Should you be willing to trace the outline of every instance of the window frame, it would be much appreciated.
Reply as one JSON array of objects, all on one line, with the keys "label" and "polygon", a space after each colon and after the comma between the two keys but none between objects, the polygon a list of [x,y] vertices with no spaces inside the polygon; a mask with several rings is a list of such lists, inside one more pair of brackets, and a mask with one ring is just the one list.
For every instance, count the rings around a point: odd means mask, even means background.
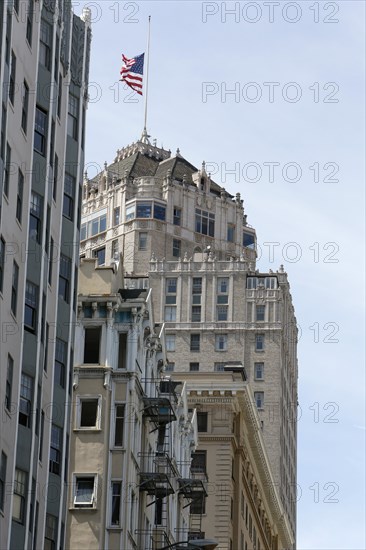
[{"label": "window frame", "polygon": [[56,338],[55,351],[54,379],[54,383],[65,389],[66,385],[67,354],[68,352],[67,347],[67,343],[60,338]]},{"label": "window frame", "polygon": [[199,333],[191,333],[190,336],[190,351],[193,352],[200,352],[201,342],[201,334]]},{"label": "window frame", "polygon": [[[255,309],[256,317],[256,322],[264,322],[265,320],[265,305],[256,305],[256,311]],[[261,313],[259,315],[259,311],[260,309]]]},{"label": "window frame", "polygon": [[166,334],[165,337],[166,351],[171,352],[175,352],[176,350],[176,334]]},{"label": "window frame", "polygon": [[46,19],[42,17],[40,25],[40,33],[39,60],[40,64],[44,67],[49,71],[51,70],[52,50],[52,41],[53,30],[52,26]]},{"label": "window frame", "polygon": [[[25,296],[24,315],[24,329],[36,333],[37,331],[38,314],[39,296],[39,287],[30,281],[26,280]],[[27,324],[27,313],[30,313],[31,317],[31,324]]]},{"label": "window frame", "polygon": [[[265,350],[265,334],[261,333],[257,333],[259,334],[255,334],[255,351],[258,352],[264,352]],[[261,341],[261,345],[260,343]]]},{"label": "window frame", "polygon": [[[72,499],[74,509],[97,509],[97,497],[98,477],[98,473],[73,473],[73,501]],[[81,502],[77,502],[78,483],[82,480],[87,480],[93,480],[91,496],[90,501],[85,503]]]},{"label": "window frame", "polygon": [[181,256],[181,240],[179,239],[173,238],[173,242],[172,253],[173,257],[178,258]]},{"label": "window frame", "polygon": [[177,226],[181,226],[182,216],[182,208],[175,206],[173,208],[173,225]]},{"label": "window frame", "polygon": [[[254,365],[254,380],[259,381],[263,381],[264,379],[264,362],[255,362]],[[256,375],[258,374],[258,370],[260,370],[262,375],[260,376]]]},{"label": "window frame", "polygon": [[27,82],[24,78],[23,84],[22,97],[22,110],[21,123],[21,127],[25,135],[27,135],[28,123],[29,100],[29,87]]},{"label": "window frame", "polygon": [[[113,447],[118,448],[124,448],[125,429],[126,409],[126,404],[123,402],[115,402],[114,407],[114,420],[113,443]],[[118,420],[121,420],[121,425],[120,429],[121,433],[118,433],[119,438],[117,443],[117,439],[118,425],[119,425]],[[123,414],[118,414],[118,410],[119,406],[123,408]]]},{"label": "window frame", "polygon": [[79,127],[79,122],[80,98],[73,94],[74,93],[69,92],[68,103],[67,129],[67,135],[73,139],[73,140],[78,141]]},{"label": "window frame", "polygon": [[167,322],[176,322],[177,312],[177,306],[175,305],[165,305],[164,308],[164,320]]},{"label": "window frame", "polygon": [[22,223],[23,205],[24,182],[24,175],[20,168],[18,168],[18,184],[17,191],[16,212],[16,218],[20,225]]},{"label": "window frame", "polygon": [[13,261],[12,279],[11,300],[11,310],[15,318],[17,314],[18,296],[19,274],[19,267],[16,261],[14,259]]},{"label": "window frame", "polygon": [[224,322],[228,321],[228,305],[221,305],[221,304],[216,306],[216,321],[224,321]]},{"label": "window frame", "polygon": [[[111,482],[110,503],[110,507],[109,524],[110,528],[117,528],[117,529],[121,528],[121,515],[122,505],[121,507],[122,501],[122,480],[118,479],[112,479]],[[115,496],[118,503],[118,521],[116,522],[113,521],[114,513],[114,504],[115,500]],[[119,485],[119,492],[114,494],[114,486]]]},{"label": "window frame", "polygon": [[[43,205],[43,196],[31,190],[30,209],[29,232],[30,238],[34,239],[40,245],[42,238],[42,227]],[[32,230],[35,231],[35,236],[32,235]],[[32,226],[35,225],[35,227]]]},{"label": "window frame", "polygon": [[59,263],[60,261],[59,273],[58,297],[61,298],[68,304],[70,303],[71,273],[72,275],[72,259],[60,253]]},{"label": "window frame", "polygon": [[195,232],[201,234],[214,238],[215,236],[215,214],[201,209],[195,208]]},{"label": "window frame", "polygon": [[6,409],[10,412],[11,410],[12,398],[13,380],[14,364],[14,360],[12,356],[8,353],[6,382],[5,393],[5,397],[4,404]]},{"label": "window frame", "polygon": [[215,337],[215,351],[220,352],[224,352],[228,351],[228,334],[216,334]]},{"label": "window frame", "polygon": [[[12,519],[18,523],[23,524],[25,519],[26,511],[26,495],[28,483],[28,473],[20,468],[15,468],[15,472],[13,486],[13,498]],[[19,497],[19,510],[20,512],[19,517],[14,516],[14,504],[16,501],[15,496]],[[17,479],[20,477],[22,479]]]},{"label": "window frame", "polygon": [[147,245],[148,237],[148,233],[146,232],[138,232],[138,250],[143,251],[147,250],[148,246]]},{"label": "window frame", "polygon": [[64,189],[63,198],[62,215],[73,222],[74,219],[75,194],[76,190],[76,178],[71,174],[65,171],[64,180]]},{"label": "window frame", "polygon": [[255,391],[254,394],[254,398],[255,404],[258,410],[263,410],[264,408],[264,391]]},{"label": "window frame", "polygon": [[[50,472],[56,475],[61,476],[62,470],[62,451],[63,433],[63,429],[55,424],[52,424],[51,427],[50,450],[49,461],[49,472]],[[57,431],[58,437],[57,435],[58,442],[53,436],[53,431]],[[54,459],[51,457],[54,452]]]},{"label": "window frame", "polygon": [[35,115],[34,134],[34,150],[42,156],[46,156],[47,138],[48,116],[48,112],[36,105]]},{"label": "window frame", "polygon": [[[102,394],[83,394],[76,396],[76,425],[75,430],[79,431],[92,432],[100,431],[101,427],[102,403]],[[81,426],[82,406],[83,402],[90,402],[92,401],[97,401],[96,410],[96,418],[95,425],[91,426]]]}]

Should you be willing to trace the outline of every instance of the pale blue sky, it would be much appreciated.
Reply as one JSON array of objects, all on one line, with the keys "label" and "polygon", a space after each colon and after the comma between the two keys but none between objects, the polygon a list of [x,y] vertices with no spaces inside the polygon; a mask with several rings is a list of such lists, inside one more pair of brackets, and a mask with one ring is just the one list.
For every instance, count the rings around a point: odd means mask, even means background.
[{"label": "pale blue sky", "polygon": [[[299,344],[299,399],[301,410],[298,447],[298,550],[362,550],[366,549],[364,519],[365,382],[364,375],[364,171],[365,125],[364,95],[365,7],[364,1],[318,2],[281,2],[274,9],[274,22],[269,23],[269,7],[262,2],[241,2],[239,15],[225,15],[224,9],[234,8],[235,2],[105,2],[88,2],[94,15],[91,69],[91,103],[88,109],[86,158],[89,163],[112,162],[116,150],[140,137],[143,124],[143,103],[118,84],[122,52],[131,57],[145,51],[147,18],[151,13],[152,25],[148,130],[166,148],[180,148],[181,154],[198,167],[204,159],[216,173],[213,178],[233,193],[241,192],[249,223],[256,227],[262,257],[259,264],[261,270],[276,269],[283,263],[289,276],[301,336]],[[281,170],[289,161],[300,166],[301,176],[298,182],[284,181]],[[262,168],[262,177],[256,182],[253,168],[244,176],[248,163],[257,163]],[[301,92],[301,99],[294,104],[282,97],[291,81],[297,85],[288,88],[288,99]],[[269,182],[267,162],[278,162],[273,181]],[[269,88],[264,82],[277,82],[272,103],[268,100]],[[228,94],[222,102],[221,91],[239,88],[240,98]],[[211,83],[210,89],[218,92],[203,99],[203,83]],[[336,182],[322,180],[337,167]],[[257,89],[263,97],[256,103],[248,101]],[[236,165],[241,172],[236,176],[225,174],[223,169],[232,170]],[[316,184],[314,163],[320,163],[320,181]],[[269,253],[269,242],[276,242],[273,263]],[[295,168],[288,167],[288,179],[296,178]],[[204,10],[218,12],[207,16],[203,23]],[[95,175],[95,169],[89,165],[89,176]],[[79,14],[84,1],[74,10]],[[298,17],[296,24],[285,21]],[[326,97],[339,102],[323,102]],[[320,101],[314,101],[317,88]],[[325,18],[339,21],[326,23]],[[318,7],[319,23],[315,22]]]}]

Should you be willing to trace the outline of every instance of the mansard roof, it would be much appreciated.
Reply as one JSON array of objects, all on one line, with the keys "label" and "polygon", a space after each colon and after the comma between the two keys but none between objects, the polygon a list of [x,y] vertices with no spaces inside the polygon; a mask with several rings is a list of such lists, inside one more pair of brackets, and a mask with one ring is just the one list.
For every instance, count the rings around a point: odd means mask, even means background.
[{"label": "mansard roof", "polygon": [[[117,151],[117,156],[112,164],[107,167],[109,175],[116,177],[117,181],[121,181],[124,177],[132,178],[149,177],[153,177],[161,183],[169,171],[172,181],[185,182],[189,185],[194,185],[192,175],[198,172],[198,168],[193,165],[181,155],[178,148],[176,156],[171,157],[171,152],[141,142],[137,142],[121,150]],[[211,192],[219,195],[222,189],[218,184],[211,180]],[[98,182],[103,173],[103,171],[90,181],[94,184]],[[226,192],[228,196],[233,197],[228,193]]]}]

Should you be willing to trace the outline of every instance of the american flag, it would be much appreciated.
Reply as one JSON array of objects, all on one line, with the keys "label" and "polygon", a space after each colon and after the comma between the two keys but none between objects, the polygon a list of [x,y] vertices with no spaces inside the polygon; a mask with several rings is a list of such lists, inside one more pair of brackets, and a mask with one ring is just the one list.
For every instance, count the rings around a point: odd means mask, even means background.
[{"label": "american flag", "polygon": [[143,68],[144,64],[144,53],[133,58],[129,59],[126,56],[122,55],[122,59],[124,64],[120,72],[122,81],[126,82],[126,84],[139,94],[142,95]]}]

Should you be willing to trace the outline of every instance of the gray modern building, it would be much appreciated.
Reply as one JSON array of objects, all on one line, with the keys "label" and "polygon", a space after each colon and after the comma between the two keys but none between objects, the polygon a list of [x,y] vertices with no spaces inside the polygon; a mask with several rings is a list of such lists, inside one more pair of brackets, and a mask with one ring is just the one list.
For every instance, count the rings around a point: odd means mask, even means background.
[{"label": "gray modern building", "polygon": [[63,548],[66,505],[66,490],[71,388],[71,371],[73,360],[73,327],[75,322],[81,183],[84,158],[84,138],[91,35],[89,10],[85,10],[81,19],[72,13],[70,2],[63,0],[10,0],[0,2],[0,123],[1,131],[0,154],[0,324],[1,328],[0,373],[1,410],[0,437],[0,549]]}]

